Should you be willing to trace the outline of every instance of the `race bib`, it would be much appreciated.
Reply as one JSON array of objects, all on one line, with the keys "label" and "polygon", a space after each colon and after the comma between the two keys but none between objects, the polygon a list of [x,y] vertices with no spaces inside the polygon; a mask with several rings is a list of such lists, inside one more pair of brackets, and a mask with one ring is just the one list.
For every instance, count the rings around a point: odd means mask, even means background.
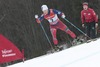
[{"label": "race bib", "polygon": [[58,19],[57,15],[56,15],[52,18],[48,19],[49,22],[52,23],[57,21]]}]

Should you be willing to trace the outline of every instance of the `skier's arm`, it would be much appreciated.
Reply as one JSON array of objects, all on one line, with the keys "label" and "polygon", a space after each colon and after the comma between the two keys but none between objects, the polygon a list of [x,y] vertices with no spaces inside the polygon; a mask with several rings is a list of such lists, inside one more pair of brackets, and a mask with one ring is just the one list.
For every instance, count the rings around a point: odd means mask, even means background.
[{"label": "skier's arm", "polygon": [[84,16],[83,11],[81,11],[81,15],[82,27],[84,28],[85,17]]},{"label": "skier's arm", "polygon": [[91,10],[93,17],[93,18],[96,24],[95,25],[96,29],[98,26],[98,15],[96,15],[95,11],[93,9]]},{"label": "skier's arm", "polygon": [[96,23],[98,22],[98,18],[94,10],[92,9],[91,11],[94,19]]},{"label": "skier's arm", "polygon": [[38,19],[38,15],[35,15],[35,16],[37,23],[40,23],[44,18],[44,16],[42,14]]},{"label": "skier's arm", "polygon": [[63,12],[53,9],[53,12],[58,15],[62,17],[63,18],[65,18],[65,14]]},{"label": "skier's arm", "polygon": [[82,10],[81,12],[81,20],[83,25],[85,21],[85,18]]}]

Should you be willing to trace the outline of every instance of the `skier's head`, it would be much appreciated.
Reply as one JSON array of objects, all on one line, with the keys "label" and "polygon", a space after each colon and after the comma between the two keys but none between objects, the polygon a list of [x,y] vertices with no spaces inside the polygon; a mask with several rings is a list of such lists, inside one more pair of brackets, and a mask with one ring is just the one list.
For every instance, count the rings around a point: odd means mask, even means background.
[{"label": "skier's head", "polygon": [[88,9],[88,4],[89,3],[85,2],[83,4],[83,9],[86,10]]},{"label": "skier's head", "polygon": [[46,14],[44,15],[48,14],[48,9],[47,5],[43,5],[42,4],[41,9],[43,12],[43,14]]}]

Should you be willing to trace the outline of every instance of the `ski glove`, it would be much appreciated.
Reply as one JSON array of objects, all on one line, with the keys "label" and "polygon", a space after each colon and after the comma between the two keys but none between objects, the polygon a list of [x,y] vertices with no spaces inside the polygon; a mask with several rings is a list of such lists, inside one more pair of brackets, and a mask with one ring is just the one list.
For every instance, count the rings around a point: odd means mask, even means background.
[{"label": "ski glove", "polygon": [[35,15],[35,16],[37,23],[38,23],[42,22],[38,19],[38,15]]},{"label": "ski glove", "polygon": [[63,13],[61,17],[64,18],[66,17]]},{"label": "ski glove", "polygon": [[38,17],[38,15],[35,15],[36,20]]},{"label": "ski glove", "polygon": [[85,27],[83,23],[82,25],[83,29]]},{"label": "ski glove", "polygon": [[98,27],[98,23],[96,23],[95,25],[96,29]]}]

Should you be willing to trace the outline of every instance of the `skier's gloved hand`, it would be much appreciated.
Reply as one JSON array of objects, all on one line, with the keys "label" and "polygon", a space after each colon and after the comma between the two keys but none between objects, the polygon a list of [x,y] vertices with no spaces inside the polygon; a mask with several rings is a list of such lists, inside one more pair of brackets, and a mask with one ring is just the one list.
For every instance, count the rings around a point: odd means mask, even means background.
[{"label": "skier's gloved hand", "polygon": [[64,18],[66,17],[63,13],[61,17]]},{"label": "skier's gloved hand", "polygon": [[38,15],[35,15],[36,20],[38,17]]},{"label": "skier's gloved hand", "polygon": [[96,29],[98,27],[98,23],[96,23],[95,25]]},{"label": "skier's gloved hand", "polygon": [[82,25],[83,29],[85,27],[83,23]]},{"label": "skier's gloved hand", "polygon": [[37,23],[41,23],[41,22],[38,17],[38,15],[35,15],[35,16]]}]

